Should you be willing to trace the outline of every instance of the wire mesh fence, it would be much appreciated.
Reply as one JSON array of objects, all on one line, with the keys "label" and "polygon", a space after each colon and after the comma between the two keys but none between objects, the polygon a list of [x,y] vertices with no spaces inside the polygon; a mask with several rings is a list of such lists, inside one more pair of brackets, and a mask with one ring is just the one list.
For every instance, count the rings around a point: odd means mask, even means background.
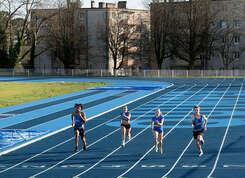
[{"label": "wire mesh fence", "polygon": [[234,77],[245,77],[245,70],[140,70],[122,69],[116,70],[94,69],[26,69],[22,70],[8,69],[0,69],[0,76],[14,76],[12,77],[20,76],[25,76],[29,77],[33,76],[56,76],[79,77],[129,77],[152,78],[219,78],[223,77],[227,78]]}]

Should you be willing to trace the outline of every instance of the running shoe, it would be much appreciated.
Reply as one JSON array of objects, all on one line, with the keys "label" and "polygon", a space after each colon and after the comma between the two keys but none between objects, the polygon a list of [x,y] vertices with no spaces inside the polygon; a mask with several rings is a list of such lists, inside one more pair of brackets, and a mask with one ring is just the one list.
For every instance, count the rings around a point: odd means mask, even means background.
[{"label": "running shoe", "polygon": [[159,147],[155,146],[155,152],[158,152],[158,148]]},{"label": "running shoe", "polygon": [[124,147],[125,147],[125,142],[122,141],[122,142],[121,146]]},{"label": "running shoe", "polygon": [[131,138],[131,134],[129,134],[128,139],[129,142]]},{"label": "running shoe", "polygon": [[203,151],[201,151],[198,156],[199,157],[201,157],[203,155]]},{"label": "running shoe", "polygon": [[160,148],[160,154],[164,153],[162,152],[162,148]]},{"label": "running shoe", "polygon": [[78,152],[79,151],[78,147],[75,147],[75,148],[74,152]]},{"label": "running shoe", "polygon": [[83,148],[84,151],[88,150],[87,149],[86,145],[84,145]]}]

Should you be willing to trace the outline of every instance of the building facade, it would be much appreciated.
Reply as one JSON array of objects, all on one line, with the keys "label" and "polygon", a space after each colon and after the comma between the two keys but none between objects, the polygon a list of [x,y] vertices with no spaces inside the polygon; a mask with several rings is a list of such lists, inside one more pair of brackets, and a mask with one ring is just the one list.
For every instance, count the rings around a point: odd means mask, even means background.
[{"label": "building facade", "polygon": [[[80,8],[81,3],[80,0],[73,1],[67,0],[67,8],[57,9],[37,9],[33,11],[32,20],[40,20],[52,14],[54,15],[47,22],[52,23],[57,22],[59,14],[66,13],[71,14],[70,9],[72,9],[72,16],[70,14],[72,20],[67,20],[68,26],[72,27],[72,29],[67,31],[72,34],[70,38],[74,38],[76,49],[74,53],[76,53],[73,64],[69,64],[69,68],[90,69],[109,69],[118,68],[120,63],[121,64],[120,68],[128,68],[132,69],[149,68],[150,64],[150,44],[149,40],[150,30],[150,12],[146,10],[127,9],[126,1],[119,1],[118,4],[112,3],[99,2],[97,7],[95,1],[91,1],[91,8]],[[59,55],[57,55],[57,50],[53,50],[52,47],[48,47],[49,38],[38,45],[37,51],[39,51],[46,47],[50,48],[35,59],[35,70],[41,70],[55,68],[67,68],[63,61],[59,59]],[[113,52],[112,45],[109,40],[116,37],[115,35],[123,39],[113,48],[118,48],[116,63],[115,65],[115,56]],[[110,31],[110,29],[114,29],[115,24],[124,25],[130,32],[125,30],[116,35],[115,31]],[[50,25],[46,22],[44,22],[39,34],[42,35],[49,32]]]},{"label": "building facade", "polygon": [[[245,69],[245,1],[241,0],[195,0],[190,1],[184,0],[167,0],[156,4],[164,11],[171,6],[171,15],[174,16],[169,18],[169,22],[176,26],[170,28],[169,32],[171,41],[170,42],[171,50],[174,54],[164,60],[162,64],[162,69],[209,69],[213,70],[220,69]],[[194,61],[193,68],[190,68],[190,63]],[[151,8],[151,18],[153,13],[154,8]],[[179,16],[178,23],[174,17]],[[153,57],[155,58],[154,53],[153,49]],[[188,9],[192,9],[189,11],[185,11]],[[168,24],[166,20],[164,24]],[[153,33],[153,26],[151,26],[152,30]],[[193,58],[193,61],[188,59]],[[155,19],[151,19],[152,22]],[[177,49],[177,52],[173,51]],[[197,4],[195,8],[195,4]]]}]

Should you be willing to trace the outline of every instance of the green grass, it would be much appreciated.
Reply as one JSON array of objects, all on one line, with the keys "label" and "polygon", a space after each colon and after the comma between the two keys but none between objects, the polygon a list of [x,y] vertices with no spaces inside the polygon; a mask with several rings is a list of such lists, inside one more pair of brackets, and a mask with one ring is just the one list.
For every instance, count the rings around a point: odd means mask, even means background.
[{"label": "green grass", "polygon": [[86,83],[76,82],[62,82],[48,83],[16,82],[0,82],[0,108],[1,108],[18,104],[42,99],[56,96],[84,90],[90,88],[106,85],[111,83],[97,82],[90,82]]}]

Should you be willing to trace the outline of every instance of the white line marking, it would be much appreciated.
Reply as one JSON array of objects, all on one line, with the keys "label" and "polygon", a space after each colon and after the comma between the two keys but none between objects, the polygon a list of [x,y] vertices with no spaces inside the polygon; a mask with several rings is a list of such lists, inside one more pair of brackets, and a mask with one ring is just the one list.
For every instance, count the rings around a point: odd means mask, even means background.
[{"label": "white line marking", "polygon": [[[8,168],[4,170],[0,171],[0,173],[2,173],[14,168],[30,160],[47,152],[68,142],[74,139],[74,137],[71,137],[71,138],[63,142],[48,149],[44,150],[44,151],[29,158],[23,161]],[[90,129],[87,131],[86,132],[88,133],[93,130],[109,122],[118,118],[120,117],[118,116],[117,116],[112,119],[105,122],[95,127]],[[149,103],[155,100],[156,99],[160,98],[165,95],[172,92],[185,86],[184,84],[183,86],[181,86],[160,96],[149,101],[147,103]],[[142,104],[131,110],[131,111],[135,110],[145,104],[147,104],[145,103]]]},{"label": "white line marking", "polygon": [[[113,151],[98,162],[92,166],[81,173],[80,173],[77,175],[73,177],[76,178],[92,169],[93,168],[101,162],[105,160],[105,159],[111,155],[119,149],[122,147],[119,147]],[[168,114],[170,112],[175,109],[180,105],[184,103],[185,101],[189,100],[189,97],[190,98],[202,90],[208,86],[209,85],[205,85],[205,86],[196,92],[192,95],[190,96],[186,99],[183,101],[178,105],[166,114],[164,116]],[[150,125],[148,126],[144,129],[142,130],[144,131],[152,126],[150,126]],[[131,140],[126,142],[125,144],[126,144],[132,140],[131,138]],[[160,105],[164,105],[162,104],[161,104],[157,107],[156,107],[157,109]],[[154,107],[152,110],[155,109]],[[139,135],[138,133],[137,135]]]},{"label": "white line marking", "polygon": [[184,165],[181,167],[186,168],[195,168],[199,167],[202,168],[206,168],[208,166],[204,165]]},{"label": "white line marking", "polygon": [[236,108],[238,101],[240,97],[243,86],[244,78],[242,84],[243,85],[241,85],[239,93],[234,106],[233,109],[231,116],[229,120],[228,125],[225,132],[221,145],[219,149],[219,151],[216,158],[214,165],[210,173],[207,177],[208,178],[210,178],[211,177],[213,173],[216,168],[221,152],[222,149],[226,138],[227,134],[229,130],[230,125],[233,118],[234,112]]},{"label": "white line marking", "polygon": [[16,114],[0,114],[0,117],[9,117],[16,116]]},{"label": "white line marking", "polygon": [[[119,178],[120,176],[120,178],[126,174],[130,171],[142,160],[153,150],[155,146],[153,145],[138,161],[131,167],[126,171],[119,176],[117,177]],[[209,95],[210,97],[210,94],[214,92],[221,84],[221,83],[215,87],[212,91],[208,93],[208,95],[203,98],[198,104],[198,105],[204,101]],[[188,116],[189,116],[189,115],[192,111],[193,110],[189,111],[189,113],[185,115],[185,117],[178,122],[176,126],[175,124],[175,127],[181,122]],[[164,135],[163,139],[167,137],[166,136],[172,131],[173,128],[174,130],[174,126],[171,130]]]},{"label": "white line marking", "polygon": [[[29,141],[25,143],[15,147],[2,152],[0,152],[0,156],[11,152],[26,146],[41,140],[53,135],[57,134],[58,133],[66,130],[72,127],[71,125],[68,126],[53,132],[46,135],[33,140]],[[87,119],[88,121],[100,116],[117,109],[125,105],[127,105],[144,98],[146,97],[154,94],[161,91],[173,86],[173,84],[171,84],[171,85],[165,88],[163,88],[159,90],[155,91],[144,96],[140,97],[136,99],[126,103],[113,108],[101,113],[91,117]]]},{"label": "white line marking", "polygon": [[245,168],[245,165],[223,165],[224,168],[231,168],[229,167],[234,168]]},{"label": "white line marking", "polygon": [[[67,160],[74,156],[80,152],[81,152],[81,150],[78,152],[73,154],[66,158],[62,160],[56,164],[36,174],[30,177],[31,178],[35,177],[53,168]],[[88,148],[93,145],[97,143],[107,137],[120,130],[120,128],[117,129],[103,137],[97,140],[93,143],[88,146]],[[193,88],[194,87],[196,86],[192,86],[192,87],[184,91],[168,100],[168,101],[172,100],[182,93],[183,93]],[[151,109],[151,110],[142,115],[141,116],[141,117],[152,111],[154,109]],[[140,116],[138,117],[131,122],[133,122],[139,118],[140,118]],[[167,102],[167,101],[161,104],[161,105]],[[132,140],[131,138],[130,142]],[[163,94],[164,95],[167,93]],[[126,144],[128,143],[127,141]],[[170,92],[172,92],[171,90]],[[120,146],[119,148],[121,148]]]},{"label": "white line marking", "polygon": [[125,167],[125,165],[103,165],[100,167],[105,168],[118,168]]},{"label": "white line marking", "polygon": [[[194,139],[192,138],[188,144],[179,157],[167,173],[162,176],[162,178],[166,178],[172,171],[176,166],[182,157],[193,141]],[[231,83],[227,88],[226,90],[220,98],[216,104],[213,108],[212,110],[207,117],[208,118],[209,118],[218,105],[225,95],[230,88],[231,87]]]},{"label": "white line marking", "polygon": [[141,165],[142,168],[165,168],[167,166],[165,165]]}]

